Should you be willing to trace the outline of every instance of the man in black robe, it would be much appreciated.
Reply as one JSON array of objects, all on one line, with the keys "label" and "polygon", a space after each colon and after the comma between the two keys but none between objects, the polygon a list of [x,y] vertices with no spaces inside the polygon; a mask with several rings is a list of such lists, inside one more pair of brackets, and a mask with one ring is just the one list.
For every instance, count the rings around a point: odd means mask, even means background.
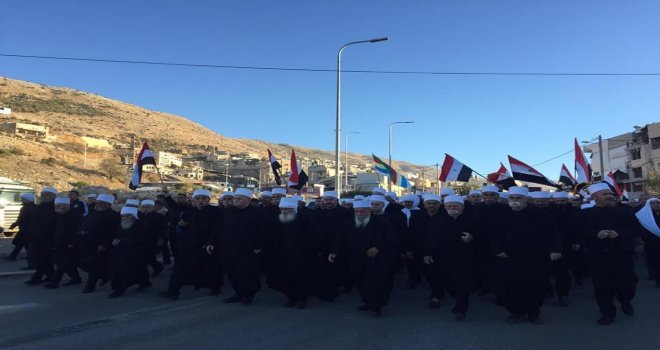
[{"label": "man in black robe", "polygon": [[177,193],[173,199],[168,190],[165,186],[163,189],[164,197],[167,207],[168,235],[167,239],[171,250],[172,256],[176,256],[176,240],[175,240],[178,224],[184,211],[188,206],[186,193]]},{"label": "man in black robe", "polygon": [[561,243],[553,221],[550,215],[542,210],[528,206],[527,202],[528,188],[514,186],[509,189],[508,199],[511,210],[505,211],[499,221],[499,227],[495,232],[495,236],[491,238],[493,253],[502,260],[505,268],[501,277],[505,279],[506,288],[505,305],[510,314],[506,321],[512,323],[518,323],[526,319],[535,324],[543,323],[540,317],[540,308],[543,302],[551,269],[551,262],[557,260],[561,257]]},{"label": "man in black robe", "polygon": [[222,281],[223,283],[221,266],[211,264],[212,258],[205,253],[206,246],[219,219],[220,209],[209,205],[211,193],[207,190],[199,189],[193,192],[193,204],[184,209],[177,224],[173,239],[175,264],[169,282],[167,291],[159,293],[159,296],[175,300],[179,297],[181,288],[186,285],[194,285],[196,290],[205,287],[210,288],[212,296],[221,293]]},{"label": "man in black robe", "polygon": [[463,214],[464,206],[464,201],[462,197],[454,195],[445,197],[444,206],[449,216],[441,220],[436,220],[427,234],[425,248],[424,264],[429,265],[437,265],[438,274],[433,277],[440,279],[436,283],[443,285],[449,293],[455,300],[455,305],[452,311],[457,320],[464,320],[469,304],[469,295],[474,289],[475,280],[474,269],[478,250],[474,242],[476,237],[480,237],[476,221],[473,217]]},{"label": "man in black robe", "polygon": [[138,290],[142,290],[151,286],[146,259],[144,258],[145,246],[151,243],[148,230],[138,219],[138,209],[133,207],[123,207],[120,213],[121,217],[120,230],[116,232],[115,236],[113,240],[111,279],[110,283],[113,291],[108,297],[113,298],[121,297],[128,287],[136,284],[139,286]]},{"label": "man in black robe", "polygon": [[146,199],[141,202],[139,213],[141,225],[145,231],[144,253],[144,257],[147,263],[153,270],[152,277],[156,277],[163,271],[164,267],[157,259],[157,255],[163,246],[167,235],[168,226],[167,225],[167,218],[162,214],[155,212],[155,200]]},{"label": "man in black robe", "polygon": [[338,252],[347,251],[350,272],[362,300],[364,304],[357,308],[362,311],[368,311],[370,315],[376,317],[380,315],[382,307],[386,305],[389,299],[393,285],[394,271],[399,251],[398,239],[389,220],[371,214],[371,204],[367,201],[356,201],[354,205],[355,216],[342,225],[335,250],[327,257],[332,264],[338,256]]},{"label": "man in black robe", "polygon": [[73,189],[68,192],[68,197],[71,201],[71,210],[77,214],[82,217],[88,215],[88,206],[86,202],[80,200],[80,193],[77,189]]},{"label": "man in black robe", "polygon": [[286,307],[295,307],[302,309],[306,307],[308,296],[314,276],[314,263],[318,257],[319,249],[318,230],[310,215],[301,215],[298,211],[296,200],[292,198],[282,198],[279,205],[281,212],[273,231],[273,242],[270,248],[272,258],[271,269],[268,276],[267,283],[270,287],[283,293],[288,299]]},{"label": "man in black robe", "polygon": [[37,285],[47,282],[51,278],[53,273],[52,256],[54,240],[56,218],[56,214],[54,208],[54,201],[57,194],[57,190],[51,187],[44,187],[41,192],[40,204],[37,205],[28,230],[29,252],[34,259],[36,270],[29,280],[24,283],[28,285]]},{"label": "man in black robe", "polygon": [[[568,193],[564,192],[551,192],[552,199],[552,203],[547,209],[553,217],[557,229],[561,239],[563,256],[552,263],[552,274],[554,277],[554,292],[556,293],[558,304],[563,307],[568,305],[567,298],[571,287],[570,268],[571,257],[580,253],[581,247],[580,241],[577,238],[575,219],[578,210],[571,206],[568,200]],[[580,275],[576,273],[575,278],[577,280],[581,279]]]},{"label": "man in black robe", "polygon": [[588,262],[592,278],[596,300],[600,309],[601,315],[597,322],[602,325],[607,325],[613,322],[616,316],[615,297],[620,303],[622,312],[627,315],[632,315],[634,311],[631,301],[635,295],[635,288],[638,280],[634,270],[634,254],[635,240],[640,234],[640,228],[634,216],[627,210],[616,205],[612,191],[607,183],[602,182],[591,185],[588,189],[591,197],[595,202],[595,206],[581,210],[579,217],[579,221],[582,226],[581,231],[585,241]]},{"label": "man in black robe", "polygon": [[341,254],[333,264],[329,263],[328,259],[328,255],[335,247],[341,224],[350,218],[351,211],[338,205],[338,196],[336,191],[326,191],[323,195],[320,208],[313,211],[314,219],[320,230],[320,238],[321,250],[318,259],[314,267],[317,271],[314,283],[314,291],[316,296],[323,300],[332,301],[338,296],[338,288],[347,291],[352,288],[352,284],[348,269],[348,262],[346,254]]},{"label": "man in black robe", "polygon": [[82,293],[90,293],[94,291],[100,279],[102,285],[106,283],[109,279],[112,243],[115,233],[119,230],[121,221],[120,214],[112,209],[114,201],[114,196],[107,194],[100,194],[97,198],[94,210],[84,218],[76,238],[76,246],[79,257],[78,265],[88,273],[88,278]]},{"label": "man in black robe", "polygon": [[240,302],[246,305],[250,305],[261,286],[258,255],[262,252],[262,235],[264,231],[262,214],[260,208],[250,206],[250,202],[253,196],[253,191],[246,188],[240,188],[235,191],[233,207],[225,210],[207,248],[209,254],[218,251],[221,263],[234,290],[235,294],[228,298],[224,299],[224,303],[233,303]]},{"label": "man in black robe", "polygon": [[[29,225],[32,221],[32,217],[36,208],[34,201],[34,195],[31,193],[23,193],[20,195],[22,206],[16,221],[10,225],[9,229],[11,230],[19,226],[19,230],[15,235],[11,243],[15,246],[9,256],[4,258],[4,260],[15,261],[20,253],[23,249],[28,250],[28,229]],[[32,262],[30,258],[28,261],[28,268],[32,267]]]},{"label": "man in black robe", "polygon": [[74,243],[75,236],[79,229],[82,219],[83,219],[79,212],[72,210],[69,198],[59,197],[55,199],[54,208],[57,215],[55,227],[54,242],[53,263],[56,267],[53,275],[48,283],[44,285],[45,288],[52,289],[58,288],[61,280],[65,273],[69,275],[70,280],[63,285],[76,285],[81,284],[81,278],[78,271],[76,261],[76,251]]},{"label": "man in black robe", "polygon": [[426,250],[425,246],[428,232],[436,220],[442,220],[443,216],[439,213],[441,206],[441,196],[434,194],[426,194],[423,199],[424,209],[418,211],[412,212],[410,220],[407,234],[404,240],[404,248],[407,258],[415,261],[415,265],[419,266],[424,278],[428,281],[431,288],[431,292],[429,298],[429,308],[436,308],[440,306],[440,302],[444,295],[444,290],[442,285],[438,283],[438,279],[434,277],[437,271],[437,265],[425,265],[422,260]]}]

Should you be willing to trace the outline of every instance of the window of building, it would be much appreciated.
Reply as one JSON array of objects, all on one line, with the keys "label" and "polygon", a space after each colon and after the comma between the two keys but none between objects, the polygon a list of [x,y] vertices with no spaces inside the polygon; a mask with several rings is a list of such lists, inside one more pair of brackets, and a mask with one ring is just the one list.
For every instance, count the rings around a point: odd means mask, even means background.
[{"label": "window of building", "polygon": [[640,148],[636,148],[631,150],[631,156],[632,160],[637,160],[641,159],[641,150]]},{"label": "window of building", "polygon": [[633,173],[633,177],[636,178],[642,178],[643,174],[642,172],[642,168],[640,167],[635,167],[637,168],[632,168]]},{"label": "window of building", "polygon": [[652,149],[660,149],[660,137],[654,137],[656,138],[651,138],[651,143]]}]

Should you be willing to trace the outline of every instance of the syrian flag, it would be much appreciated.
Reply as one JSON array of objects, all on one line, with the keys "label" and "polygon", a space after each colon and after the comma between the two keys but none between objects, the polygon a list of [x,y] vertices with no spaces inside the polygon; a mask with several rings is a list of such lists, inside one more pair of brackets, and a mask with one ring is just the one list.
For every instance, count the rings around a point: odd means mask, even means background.
[{"label": "syrian flag", "polygon": [[443,162],[440,176],[439,180],[443,182],[450,181],[460,181],[465,182],[469,181],[472,175],[473,170],[467,166],[466,166],[451,156],[445,153],[445,158]]},{"label": "syrian flag", "polygon": [[272,154],[270,150],[268,148],[268,154],[269,160],[274,177],[277,184],[279,187],[281,184],[281,178],[280,174],[282,166]]},{"label": "syrian flag", "polygon": [[407,179],[403,176],[399,175],[397,171],[391,167],[389,165],[373,154],[372,155],[375,164],[374,167],[375,171],[384,175],[388,177],[394,185],[404,188],[409,188],[410,184]]},{"label": "syrian flag", "polygon": [[624,184],[624,186],[622,194],[622,201],[629,201],[629,197],[627,189],[627,184]]},{"label": "syrian flag", "polygon": [[538,184],[556,187],[560,187],[557,184],[550,180],[538,171],[532,167],[526,164],[521,161],[516,159],[509,155],[508,157],[510,164],[512,170],[513,178],[520,181]]},{"label": "syrian flag", "polygon": [[508,190],[509,187],[516,186],[515,180],[511,176],[505,166],[501,163],[499,168],[496,172],[488,174],[487,178],[488,182],[493,183],[503,188]]},{"label": "syrian flag", "polygon": [[133,190],[137,189],[140,184],[143,170],[143,166],[149,164],[156,166],[155,158],[147,143],[144,143],[134,164],[133,169],[133,173],[129,185],[129,189]]},{"label": "syrian flag", "polygon": [[623,195],[623,191],[621,189],[618,185],[614,177],[614,175],[611,170],[606,176],[605,175],[604,181],[613,189],[617,196],[621,197]]},{"label": "syrian flag", "polygon": [[576,183],[578,184],[585,183],[589,183],[592,179],[592,173],[591,168],[581,148],[578,143],[577,137],[574,142],[575,152],[575,169],[577,172],[577,176]]},{"label": "syrian flag", "polygon": [[290,163],[291,173],[289,177],[288,183],[288,187],[299,190],[307,183],[308,179],[307,175],[298,164],[294,149],[292,151]]},{"label": "syrian flag", "polygon": [[567,168],[565,164],[562,164],[562,168],[560,173],[559,182],[565,184],[563,185],[570,186],[571,188],[576,187],[577,183],[575,179],[571,174]]}]

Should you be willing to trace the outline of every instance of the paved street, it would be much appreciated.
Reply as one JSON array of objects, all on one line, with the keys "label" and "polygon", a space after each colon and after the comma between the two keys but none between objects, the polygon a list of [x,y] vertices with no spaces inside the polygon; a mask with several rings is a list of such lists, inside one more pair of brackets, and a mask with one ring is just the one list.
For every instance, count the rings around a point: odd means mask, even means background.
[{"label": "paved street", "polygon": [[[108,285],[89,295],[82,295],[78,286],[50,290],[22,285],[27,276],[0,276],[0,348],[33,349],[165,349],[169,348],[228,349],[303,349],[312,347],[322,349],[508,349],[660,349],[660,290],[653,288],[651,281],[641,280],[635,301],[636,315],[632,317],[620,315],[614,325],[603,327],[594,324],[598,315],[590,285],[576,289],[571,296],[571,307],[561,308],[549,299],[543,309],[544,325],[521,324],[513,326],[504,322],[506,311],[493,305],[492,299],[473,296],[471,309],[466,320],[459,322],[453,319],[448,301],[438,310],[426,309],[427,288],[407,289],[400,274],[390,305],[385,309],[381,318],[372,319],[354,309],[360,303],[356,294],[344,295],[333,304],[312,299],[307,310],[286,309],[282,307],[283,297],[268,289],[261,290],[252,306],[225,305],[221,301],[229,292],[219,297],[209,297],[205,292],[184,288],[181,300],[174,302],[160,299],[154,294],[165,287],[167,277],[166,273],[154,280],[155,285],[151,290],[140,292],[129,291],[121,299],[108,299]],[[0,261],[0,272],[17,271],[26,264],[24,259],[17,262]],[[3,238],[0,242],[0,256],[6,256],[9,241]]]}]

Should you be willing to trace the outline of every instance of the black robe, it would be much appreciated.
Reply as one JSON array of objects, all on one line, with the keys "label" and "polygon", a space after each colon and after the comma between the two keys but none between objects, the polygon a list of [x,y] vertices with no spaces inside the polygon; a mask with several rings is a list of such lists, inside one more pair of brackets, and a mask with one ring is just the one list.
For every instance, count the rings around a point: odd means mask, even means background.
[{"label": "black robe", "polygon": [[[660,287],[660,237],[656,235],[642,227],[641,233],[641,237],[644,242],[644,249],[646,258],[648,262],[649,267],[648,271],[651,278],[656,281],[656,285]],[[660,216],[654,212],[654,217],[656,224],[660,226]]]},{"label": "black robe", "polygon": [[16,246],[27,246],[29,242],[28,232],[30,223],[32,222],[32,218],[36,209],[36,205],[32,202],[27,203],[23,204],[19,212],[17,219],[10,227],[10,229],[14,229],[15,227],[19,227],[19,230],[14,237],[12,243]]},{"label": "black robe", "polygon": [[220,258],[224,268],[237,296],[243,298],[253,297],[260,289],[260,272],[258,256],[254,250],[263,250],[262,235],[265,230],[263,223],[263,217],[260,208],[250,206],[240,209],[235,207],[224,209],[224,213],[212,238],[214,247],[219,248]]},{"label": "black robe", "polygon": [[315,264],[314,268],[317,272],[314,284],[314,291],[315,295],[324,300],[332,301],[338,296],[338,287],[350,288],[352,285],[348,269],[348,261],[346,252],[342,252],[333,265],[328,262],[328,254],[334,249],[340,230],[340,225],[351,217],[353,211],[339,206],[333,209],[320,209],[313,211],[313,217],[317,224],[320,230],[320,248],[321,252]]},{"label": "black robe", "polygon": [[[110,267],[111,257],[112,241],[116,233],[120,228],[121,217],[119,213],[111,209],[101,211],[92,211],[84,218],[76,239],[78,251],[79,262],[79,266],[90,274],[90,282],[95,283],[94,279],[107,279]],[[103,251],[98,251],[98,246],[102,246],[107,249]]]},{"label": "black robe", "polygon": [[52,263],[52,256],[54,241],[56,214],[54,208],[54,202],[41,203],[37,205],[33,216],[29,225],[28,236],[29,255],[33,258],[36,264],[36,270],[32,277],[33,281],[39,279],[43,276],[50,276],[53,270]]},{"label": "black robe", "polygon": [[[378,310],[387,304],[393,285],[394,270],[399,252],[398,238],[390,222],[385,218],[372,215],[368,224],[364,228],[356,229],[354,218],[347,220],[342,226],[334,252],[347,252],[350,273],[364,303],[372,310]],[[375,246],[379,252],[375,257],[369,257],[366,251]],[[341,253],[335,253],[339,259]]]},{"label": "black robe", "polygon": [[111,289],[122,292],[132,285],[137,284],[144,287],[149,281],[149,277],[146,260],[144,256],[145,247],[150,241],[148,229],[143,222],[138,220],[128,229],[120,229],[116,233],[114,238],[120,241],[113,249],[112,254],[111,283]]},{"label": "black robe", "polygon": [[271,247],[272,256],[271,269],[268,275],[267,283],[270,287],[283,293],[292,301],[305,300],[310,291],[314,276],[314,264],[320,252],[319,230],[314,221],[310,216],[299,213],[294,221],[285,224],[278,221],[273,229],[273,239]]},{"label": "black robe", "polygon": [[66,266],[75,265],[76,257],[76,251],[75,247],[68,247],[71,245],[75,245],[76,234],[78,233],[82,220],[82,216],[80,216],[78,212],[73,211],[69,211],[63,214],[57,214],[54,238],[54,248],[53,263],[56,265]]}]

